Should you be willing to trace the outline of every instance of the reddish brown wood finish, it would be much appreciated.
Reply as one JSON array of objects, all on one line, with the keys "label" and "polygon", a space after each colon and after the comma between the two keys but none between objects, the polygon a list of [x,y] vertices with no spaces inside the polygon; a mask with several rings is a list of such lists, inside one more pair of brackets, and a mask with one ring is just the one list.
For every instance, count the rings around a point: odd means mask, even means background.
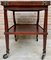
[{"label": "reddish brown wood finish", "polygon": [[[8,25],[7,14],[7,10],[4,9],[4,18],[5,28],[5,32],[8,32]],[[6,53],[9,53],[9,35],[7,34],[5,34],[5,38],[6,46]]]},{"label": "reddish brown wood finish", "polygon": [[[4,16],[5,30],[5,36],[6,40],[5,38],[6,42],[6,53],[10,52],[9,51],[9,34],[16,34],[14,35],[19,34],[36,34],[38,36],[39,35],[43,35],[43,53],[47,52],[46,51],[46,47],[47,33],[47,24],[48,20],[47,22],[48,14],[48,6],[50,5],[50,1],[22,1],[18,2],[17,1],[15,2],[14,2],[10,1],[12,2],[8,1],[9,2],[5,1],[6,2],[2,1],[1,4],[2,5],[4,6]],[[28,24],[30,25],[26,24],[28,25],[24,24],[25,25],[21,24],[23,25],[19,24],[16,25],[15,21],[15,17],[14,12],[17,11],[38,11],[38,17],[37,21],[38,19],[37,24]],[[8,23],[7,14],[7,10],[9,10],[13,11],[13,17],[14,25],[12,27],[8,28]],[[38,22],[39,22],[39,12],[40,10],[44,10],[45,11],[44,20],[44,28],[41,27]],[[44,56],[44,55],[43,54],[43,56]],[[42,58],[43,60],[43,57]]]},{"label": "reddish brown wood finish", "polygon": [[[41,11],[38,11],[37,14],[37,31],[38,33],[38,28],[39,22],[39,17],[40,13],[39,12]],[[37,42],[38,40],[38,34],[36,36]]]},{"label": "reddish brown wood finish", "polygon": [[[47,27],[48,23],[47,25],[48,21],[48,5],[45,10],[44,21],[44,32],[47,32]],[[46,34],[44,35],[43,36],[43,50],[46,51],[46,44],[47,40],[46,42],[47,38],[47,34]]]},{"label": "reddish brown wood finish", "polygon": [[50,1],[7,1],[3,2],[3,0],[1,4],[5,6],[45,6],[50,5]]},{"label": "reddish brown wood finish", "polygon": [[45,9],[46,6],[50,5],[50,1],[17,1],[19,2],[15,1],[16,2],[11,1],[7,2],[8,1],[4,2],[1,2],[1,5],[5,6],[5,9],[12,10],[13,11],[14,10],[15,11],[24,10],[22,11],[26,10],[24,11],[29,10],[27,11],[33,10],[31,11],[37,10],[35,11]]},{"label": "reddish brown wood finish", "polygon": [[[13,10],[13,20],[14,26],[16,29],[16,21],[15,16],[15,12]],[[13,35],[15,36],[15,41],[17,41],[16,36],[17,35]]]},{"label": "reddish brown wood finish", "polygon": [[34,34],[32,35],[37,34],[41,34],[39,35],[43,34],[47,34],[47,32],[44,33],[43,27],[42,29],[38,24],[38,32],[37,29],[37,25],[35,24],[17,24],[16,27],[16,29],[14,25],[11,27],[10,27],[8,31],[10,32],[5,32],[5,34]]}]

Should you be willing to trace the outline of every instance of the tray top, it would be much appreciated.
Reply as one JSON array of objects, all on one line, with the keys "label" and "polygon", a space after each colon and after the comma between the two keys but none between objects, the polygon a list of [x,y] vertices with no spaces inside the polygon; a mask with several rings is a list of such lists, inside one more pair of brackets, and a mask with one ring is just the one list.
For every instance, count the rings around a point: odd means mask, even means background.
[{"label": "tray top", "polygon": [[37,6],[46,6],[50,5],[50,1],[1,1],[1,5],[6,6],[21,6],[19,5],[23,6],[21,5],[28,6],[32,6],[30,5]]}]

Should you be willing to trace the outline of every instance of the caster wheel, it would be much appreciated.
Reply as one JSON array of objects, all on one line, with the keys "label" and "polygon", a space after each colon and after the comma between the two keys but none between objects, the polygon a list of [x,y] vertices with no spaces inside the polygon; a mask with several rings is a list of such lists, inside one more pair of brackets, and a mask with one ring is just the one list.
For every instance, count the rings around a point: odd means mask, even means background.
[{"label": "caster wheel", "polygon": [[38,38],[36,38],[36,41],[38,41]]},{"label": "caster wheel", "polygon": [[45,56],[43,54],[41,58],[43,60]]},{"label": "caster wheel", "polygon": [[8,58],[8,54],[4,54],[3,57],[5,59],[7,59]]},{"label": "caster wheel", "polygon": [[36,37],[36,41],[38,41],[38,34]]},{"label": "caster wheel", "polygon": [[19,40],[18,39],[15,34],[15,41]]},{"label": "caster wheel", "polygon": [[44,52],[41,58],[43,60],[44,59],[46,54]]},{"label": "caster wheel", "polygon": [[15,40],[16,41],[17,41],[16,37]]}]

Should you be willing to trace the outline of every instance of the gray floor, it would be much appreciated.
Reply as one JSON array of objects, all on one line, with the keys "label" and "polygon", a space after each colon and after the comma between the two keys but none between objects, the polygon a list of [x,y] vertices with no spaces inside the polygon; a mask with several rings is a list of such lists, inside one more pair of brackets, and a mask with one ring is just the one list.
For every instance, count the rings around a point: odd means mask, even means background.
[{"label": "gray floor", "polygon": [[[5,59],[8,60],[15,60],[13,59],[18,60],[41,60],[42,50],[42,46],[43,44],[42,45],[43,40],[41,40],[37,41],[39,42],[35,41],[35,39],[18,39],[17,43],[16,41],[15,43],[14,39],[10,39],[10,53],[9,58]],[[47,52],[46,56],[44,60],[51,60],[51,40],[47,40]],[[1,40],[0,38],[0,60],[4,60],[2,57],[5,52],[5,40]]]}]

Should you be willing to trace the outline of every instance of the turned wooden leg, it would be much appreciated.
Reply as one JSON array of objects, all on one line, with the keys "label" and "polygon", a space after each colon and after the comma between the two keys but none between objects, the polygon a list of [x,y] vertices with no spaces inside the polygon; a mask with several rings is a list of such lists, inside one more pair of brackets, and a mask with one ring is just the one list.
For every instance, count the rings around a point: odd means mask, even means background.
[{"label": "turned wooden leg", "polygon": [[[16,31],[16,26],[15,15],[15,11],[13,11],[13,17],[14,27],[15,25],[14,31]],[[15,39],[16,42],[17,40],[16,35],[14,35]]]}]

